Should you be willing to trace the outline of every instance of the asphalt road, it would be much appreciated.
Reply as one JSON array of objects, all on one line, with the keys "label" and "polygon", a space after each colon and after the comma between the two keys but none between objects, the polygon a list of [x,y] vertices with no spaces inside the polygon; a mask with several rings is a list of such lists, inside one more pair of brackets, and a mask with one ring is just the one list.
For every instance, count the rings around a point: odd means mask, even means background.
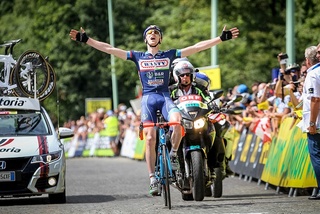
[{"label": "asphalt road", "polygon": [[206,197],[202,202],[192,201],[183,201],[178,190],[171,188],[172,207],[171,211],[165,206],[162,197],[153,197],[148,194],[148,190],[149,180],[145,162],[119,157],[113,158],[76,158],[67,160],[67,204],[50,204],[46,196],[41,197],[0,199],[0,214],[9,214],[13,213],[18,214],[44,213],[53,214],[57,213],[94,214],[103,213],[118,214],[137,213],[141,214],[158,213],[227,213],[320,213],[320,201],[310,201],[306,195],[293,197],[288,197],[288,194],[283,192],[277,192],[276,189],[270,187],[266,189],[266,185],[262,182],[259,186],[256,181],[246,181],[237,176],[224,179],[224,187],[223,196],[220,198]]}]

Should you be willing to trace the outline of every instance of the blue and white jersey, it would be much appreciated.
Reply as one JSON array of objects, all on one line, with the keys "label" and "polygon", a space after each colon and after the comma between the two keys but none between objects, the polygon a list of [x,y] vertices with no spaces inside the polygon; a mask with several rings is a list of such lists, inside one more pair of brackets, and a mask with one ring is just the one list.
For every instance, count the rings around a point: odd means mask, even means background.
[{"label": "blue and white jersey", "polygon": [[176,49],[173,49],[165,51],[160,51],[154,55],[148,52],[130,51],[127,52],[127,60],[131,60],[135,63],[138,70],[140,80],[142,85],[143,95],[146,95],[152,93],[169,93],[168,84],[169,86],[169,77],[171,62],[175,59],[181,57],[181,51]]}]

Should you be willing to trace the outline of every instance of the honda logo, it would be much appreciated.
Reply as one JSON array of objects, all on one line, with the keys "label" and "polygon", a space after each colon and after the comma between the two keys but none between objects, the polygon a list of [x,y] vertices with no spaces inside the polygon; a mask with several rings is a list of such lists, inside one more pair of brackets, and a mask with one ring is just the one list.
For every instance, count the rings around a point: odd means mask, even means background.
[{"label": "honda logo", "polygon": [[6,167],[6,162],[4,161],[0,161],[0,170],[4,170]]}]

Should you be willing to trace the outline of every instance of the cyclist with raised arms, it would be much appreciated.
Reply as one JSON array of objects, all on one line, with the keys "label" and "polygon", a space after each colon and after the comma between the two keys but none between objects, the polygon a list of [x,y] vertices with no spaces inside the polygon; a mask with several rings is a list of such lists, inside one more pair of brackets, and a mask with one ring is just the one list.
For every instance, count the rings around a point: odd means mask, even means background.
[{"label": "cyclist with raised arms", "polygon": [[[143,39],[147,46],[147,52],[141,52],[132,50],[128,51],[114,47],[107,43],[99,41],[87,36],[83,28],[79,31],[72,29],[69,34],[71,39],[77,41],[82,42],[98,50],[115,56],[125,60],[131,60],[136,64],[143,91],[141,106],[141,122],[156,122],[157,119],[156,112],[160,110],[166,121],[181,122],[181,115],[171,99],[168,87],[169,83],[169,71],[172,61],[177,58],[186,57],[190,55],[210,48],[224,41],[230,40],[238,37],[239,31],[236,27],[226,31],[226,25],[223,29],[221,36],[211,39],[199,42],[194,45],[181,49],[172,49],[165,51],[160,51],[160,45],[163,38],[163,34],[160,28],[155,25],[150,25],[143,31]],[[144,133],[146,137],[146,159],[150,180],[150,195],[158,195],[158,185],[154,176],[156,155],[155,149],[156,135],[154,128],[145,128]],[[177,163],[177,152],[181,139],[181,126],[173,126],[173,133],[171,139],[172,147],[170,155],[174,163],[172,164],[173,169],[178,166],[174,164]]]}]

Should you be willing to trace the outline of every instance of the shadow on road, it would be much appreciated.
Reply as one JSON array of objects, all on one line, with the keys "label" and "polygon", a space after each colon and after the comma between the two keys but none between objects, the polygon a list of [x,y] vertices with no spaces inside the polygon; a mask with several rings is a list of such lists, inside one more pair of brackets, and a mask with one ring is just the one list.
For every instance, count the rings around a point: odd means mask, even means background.
[{"label": "shadow on road", "polygon": [[[134,199],[142,198],[146,198],[149,196],[147,195],[131,194],[133,195],[75,195],[67,196],[66,201],[67,199],[67,204],[75,204],[82,203],[80,204],[89,203],[102,203],[114,201],[116,200],[120,201]],[[50,204],[48,197],[44,196],[25,197],[19,198],[6,198],[0,199],[0,206],[4,206],[23,205],[29,205],[46,204]]]}]

